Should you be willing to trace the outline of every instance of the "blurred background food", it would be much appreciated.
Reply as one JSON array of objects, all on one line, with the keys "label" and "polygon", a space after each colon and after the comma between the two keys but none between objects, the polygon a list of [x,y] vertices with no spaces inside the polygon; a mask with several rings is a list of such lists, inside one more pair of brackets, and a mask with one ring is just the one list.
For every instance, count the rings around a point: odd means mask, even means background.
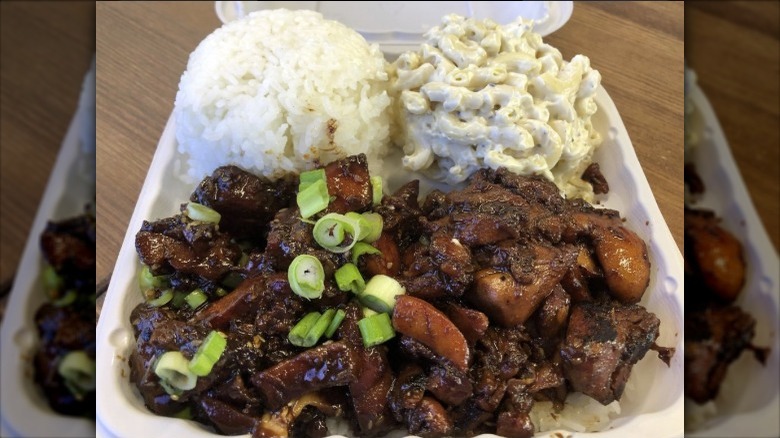
[{"label": "blurred background food", "polygon": [[696,72],[697,82],[712,105],[726,136],[737,165],[754,204],[776,250],[780,247],[780,131],[777,126],[780,115],[779,73],[780,75],[780,1],[724,1],[720,2],[688,2],[685,7],[685,53],[687,66]]},{"label": "blurred background food", "polygon": [[95,46],[95,2],[1,2],[0,7],[1,76],[0,159],[0,276],[3,286],[0,310],[3,306],[33,221],[64,136],[76,109],[85,74],[89,69]]}]

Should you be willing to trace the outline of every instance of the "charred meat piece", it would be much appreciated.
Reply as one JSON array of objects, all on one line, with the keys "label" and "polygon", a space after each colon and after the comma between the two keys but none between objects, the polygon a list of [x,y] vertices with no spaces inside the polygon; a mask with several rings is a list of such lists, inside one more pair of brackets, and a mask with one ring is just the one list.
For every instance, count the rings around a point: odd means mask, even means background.
[{"label": "charred meat piece", "polygon": [[332,342],[309,349],[294,357],[256,374],[251,378],[251,382],[263,395],[267,406],[273,410],[277,410],[289,402],[307,393],[335,386],[345,386],[356,380],[359,371],[352,350],[345,344],[341,342]]},{"label": "charred meat piece", "polygon": [[95,391],[74,390],[58,372],[59,363],[69,354],[82,351],[91,360],[95,361],[95,324],[94,301],[95,287],[95,217],[88,213],[60,221],[50,221],[39,238],[39,242],[43,257],[56,275],[56,285],[46,281],[46,293],[51,301],[39,307],[35,313],[34,319],[39,337],[39,346],[33,357],[34,382],[42,389],[50,407],[59,414],[95,418]]},{"label": "charred meat piece", "polygon": [[533,397],[527,390],[526,386],[518,379],[510,379],[507,386],[507,395],[500,409],[496,424],[496,434],[504,437],[513,438],[531,438],[534,434],[534,428],[529,415],[534,403]]},{"label": "charred meat piece", "polygon": [[562,359],[564,374],[574,390],[579,391],[595,399],[605,405],[620,398],[632,368],[646,353],[658,336],[659,319],[638,305],[625,306],[614,303],[578,303],[573,306],[565,339],[560,351]]},{"label": "charred meat piece", "polygon": [[685,208],[685,242],[686,262],[695,276],[702,280],[707,290],[713,292],[716,297],[701,297],[702,301],[707,302],[711,301],[732,302],[736,299],[744,286],[746,267],[740,242],[729,232],[719,225],[719,219],[710,211],[689,209]]},{"label": "charred meat piece", "polygon": [[447,303],[444,307],[444,312],[448,317],[458,328],[464,336],[470,345],[475,344],[485,333],[489,325],[489,319],[485,314],[477,310],[453,303]]},{"label": "charred meat piece", "polygon": [[360,371],[355,380],[348,384],[356,425],[361,436],[367,436],[380,435],[396,426],[389,404],[389,394],[392,388],[394,376],[387,358],[386,346],[364,347],[358,324],[363,315],[359,305],[350,302],[345,309],[345,318],[339,329],[338,338],[353,349],[352,354]]},{"label": "charred meat piece", "polygon": [[511,265],[511,273],[489,268],[477,272],[473,289],[466,296],[475,306],[504,327],[511,327],[525,322],[553,290],[573,264],[576,256],[573,252],[546,245],[538,244],[528,248],[523,248],[518,251],[519,257]]},{"label": "charred meat piece", "polygon": [[94,282],[95,258],[95,218],[90,215],[83,215],[73,218],[56,222],[48,222],[45,230],[40,237],[41,251],[47,262],[59,273],[64,274],[65,277],[90,279]]},{"label": "charred meat piece", "polygon": [[603,174],[601,173],[599,164],[594,162],[587,167],[583,173],[581,178],[592,185],[594,194],[605,194],[609,192],[609,186]]},{"label": "charred meat piece", "polygon": [[521,326],[509,329],[494,327],[490,326],[484,337],[478,341],[475,350],[475,360],[471,372],[474,383],[474,395],[471,401],[481,410],[485,412],[492,412],[496,410],[504,397],[508,380],[516,376],[529,365],[529,346],[531,339]]},{"label": "charred meat piece", "polygon": [[393,310],[392,320],[395,330],[414,339],[430,348],[437,354],[451,361],[455,367],[463,371],[467,370],[470,357],[470,351],[464,336],[458,329],[443,313],[427,302],[421,299],[406,295],[397,296],[395,308]]},{"label": "charred meat piece", "polygon": [[563,239],[575,243],[583,239],[589,240],[601,268],[610,294],[624,304],[633,304],[639,302],[649,284],[650,274],[650,263],[645,242],[635,233],[624,226],[617,212],[606,209],[596,209],[583,203],[574,203]]},{"label": "charred meat piece", "polygon": [[694,312],[685,312],[685,395],[698,403],[704,403],[716,397],[729,365],[739,357],[745,349],[754,349],[751,344],[756,322],[754,318],[735,306],[713,307]]},{"label": "charred meat piece", "polygon": [[372,190],[366,157],[363,153],[355,156],[351,156],[331,163],[325,166],[326,181],[329,194],[333,197],[325,211],[329,213],[333,212],[343,214],[350,212],[363,212],[372,206]]},{"label": "charred meat piece", "polygon": [[251,433],[259,419],[243,412],[241,410],[219,400],[209,397],[203,397],[198,401],[201,415],[205,416],[208,420],[220,433],[228,435],[238,435]]},{"label": "charred meat piece", "polygon": [[408,430],[411,434],[420,436],[424,438],[431,438],[450,436],[454,426],[453,422],[445,408],[437,401],[433,397],[424,396],[417,406],[407,411],[404,419]]},{"label": "charred meat piece", "polygon": [[375,207],[374,211],[383,217],[383,229],[388,232],[392,233],[393,239],[400,248],[404,248],[419,238],[421,229],[418,224],[418,219],[422,214],[421,208],[418,203],[419,191],[419,180],[414,180],[407,183],[397,190],[394,194],[383,197],[381,204]]},{"label": "charred meat piece", "polygon": [[318,258],[323,265],[326,278],[331,278],[336,269],[348,261],[344,254],[338,254],[322,249],[314,240],[312,232],[314,226],[302,221],[298,208],[287,208],[279,211],[271,222],[264,254],[265,262],[270,270],[286,272],[295,257],[304,254],[312,255]]},{"label": "charred meat piece", "polygon": [[90,392],[81,397],[74,394],[68,389],[63,378],[58,374],[57,367],[62,357],[73,351],[85,351],[90,358],[95,359],[95,329],[94,314],[92,310],[76,308],[72,306],[58,307],[46,303],[36,311],[35,321],[42,346],[36,352],[33,360],[35,381],[43,390],[52,409],[64,415],[90,417],[95,418],[95,391]]},{"label": "charred meat piece", "polygon": [[234,165],[218,167],[210,176],[203,179],[191,196],[189,200],[208,206],[221,214],[219,228],[237,239],[262,239],[267,231],[267,225],[279,209],[290,206],[297,188],[297,179],[289,177],[275,182],[254,175]]},{"label": "charred meat piece", "polygon": [[[150,267],[151,271],[156,274],[166,274],[174,271],[195,275],[211,282],[218,282],[236,266],[241,256],[241,248],[232,241],[229,235],[219,231],[215,225],[189,221],[181,214],[177,220],[168,219],[154,223],[145,222],[135,238],[136,250],[142,263]],[[165,226],[164,230],[156,231]]]}]

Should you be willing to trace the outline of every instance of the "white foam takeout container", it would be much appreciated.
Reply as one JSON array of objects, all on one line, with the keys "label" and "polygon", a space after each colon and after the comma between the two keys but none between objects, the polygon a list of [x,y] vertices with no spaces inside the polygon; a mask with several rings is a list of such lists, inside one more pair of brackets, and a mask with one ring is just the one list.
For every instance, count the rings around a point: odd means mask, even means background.
[{"label": "white foam takeout container", "polygon": [[[654,436],[659,438],[683,436],[683,263],[682,256],[658,208],[617,109],[604,88],[600,87],[595,95],[599,110],[593,118],[594,125],[605,139],[596,156],[602,171],[611,184],[611,191],[602,201],[606,207],[617,209],[627,220],[627,225],[648,243],[652,269],[651,284],[641,303],[661,319],[659,345],[678,348],[669,368],[652,352],[635,366],[621,403],[622,412],[605,431],[587,435],[597,437]],[[139,436],[168,436],[213,437],[219,436],[196,422],[169,418],[155,415],[145,407],[141,396],[130,381],[127,360],[135,344],[129,316],[133,308],[141,302],[136,276],[140,267],[134,244],[135,235],[144,220],[154,220],[175,214],[194,189],[196,184],[185,184],[176,176],[180,158],[176,146],[174,119],[172,115],[163,132],[122,245],[98,324],[97,404],[100,436],[134,437]],[[401,163],[393,164],[391,156],[382,167],[389,190],[420,175],[400,173]],[[571,4],[554,6],[569,11],[564,20],[571,14]],[[381,48],[391,55],[393,47],[389,48],[379,40]],[[443,6],[437,11],[450,11]],[[551,6],[547,2],[531,2]],[[389,436],[404,436],[400,432]],[[559,17],[548,18],[552,23]]]},{"label": "white foam takeout container", "polygon": [[732,437],[736,436],[769,437],[780,437],[780,336],[780,280],[778,255],[761,222],[731,154],[729,145],[709,101],[698,85],[691,83],[688,97],[693,104],[692,130],[699,134],[699,143],[686,158],[694,164],[706,187],[705,193],[692,207],[713,210],[722,220],[721,225],[734,234],[742,244],[747,267],[746,283],[736,304],[757,319],[756,332],[753,345],[770,348],[770,354],[764,367],[749,352],[745,352],[730,366],[716,401],[717,415],[693,432],[686,432],[686,436],[709,437]]},{"label": "white foam takeout container", "polygon": [[18,268],[0,332],[0,412],[2,416],[2,437],[86,437],[95,435],[95,422],[87,419],[60,415],[50,408],[40,388],[34,384],[32,358],[38,344],[38,336],[34,320],[37,309],[47,301],[40,277],[44,262],[40,249],[40,235],[44,231],[49,220],[62,220],[83,214],[86,203],[94,203],[95,186],[94,171],[95,132],[94,128],[95,102],[94,61],[93,66],[85,79],[79,106],[68,128],[30,231]]}]

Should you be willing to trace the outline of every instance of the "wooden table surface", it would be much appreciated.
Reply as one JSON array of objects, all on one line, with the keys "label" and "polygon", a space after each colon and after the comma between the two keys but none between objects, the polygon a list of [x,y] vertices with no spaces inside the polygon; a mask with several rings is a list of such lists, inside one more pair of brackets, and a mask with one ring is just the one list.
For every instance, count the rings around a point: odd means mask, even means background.
[{"label": "wooden table surface", "polygon": [[89,69],[94,51],[95,7],[94,2],[0,2],[1,55],[0,166],[0,278],[3,282],[9,281],[14,275],[56,157],[70,122],[75,113],[84,77]]},{"label": "wooden table surface", "polygon": [[715,111],[752,200],[776,250],[780,249],[780,131],[777,126],[780,121],[780,28],[780,2],[775,1],[751,2],[691,2],[686,9],[686,55],[688,64],[697,74],[699,84]]},{"label": "wooden table surface", "polygon": [[[131,216],[161,133],[172,111],[180,77],[185,69],[189,54],[201,40],[220,25],[211,2],[172,3],[100,2],[97,6],[97,171],[98,241],[97,277],[101,279],[112,271]],[[560,49],[567,60],[579,52],[590,57],[592,66],[601,72],[603,84],[610,94],[620,112],[656,199],[678,245],[682,250],[683,214],[683,5],[679,3],[614,4],[606,3],[576,3],[570,22],[546,40]]]}]

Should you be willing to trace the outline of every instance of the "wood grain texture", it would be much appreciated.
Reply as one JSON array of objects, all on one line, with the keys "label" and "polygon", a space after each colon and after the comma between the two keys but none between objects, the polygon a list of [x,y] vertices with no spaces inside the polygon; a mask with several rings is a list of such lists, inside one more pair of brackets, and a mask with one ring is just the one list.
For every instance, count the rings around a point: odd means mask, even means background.
[{"label": "wood grain texture", "polygon": [[[157,143],[172,109],[179,79],[185,68],[189,54],[203,38],[220,25],[213,10],[213,3],[160,3],[108,2],[97,5],[97,152],[98,251],[97,274],[100,279],[112,270]],[[648,3],[614,4],[606,3],[576,3],[571,21],[546,40],[560,49],[567,60],[579,52],[589,56],[593,66],[601,72],[605,86],[621,114],[657,201],[677,243],[682,249],[683,199],[683,6],[676,3]]]},{"label": "wood grain texture", "polygon": [[89,69],[94,49],[95,4],[91,2],[0,2],[1,101],[0,118],[0,277],[4,282],[12,277],[16,269],[58,152],[70,122],[76,110],[84,76]]},{"label": "wood grain texture", "polygon": [[778,126],[780,116],[780,1],[763,2],[692,2],[686,9],[686,56],[688,64],[697,74],[699,84],[713,107],[728,141],[733,155],[752,200],[776,250],[780,248],[780,130]]}]

